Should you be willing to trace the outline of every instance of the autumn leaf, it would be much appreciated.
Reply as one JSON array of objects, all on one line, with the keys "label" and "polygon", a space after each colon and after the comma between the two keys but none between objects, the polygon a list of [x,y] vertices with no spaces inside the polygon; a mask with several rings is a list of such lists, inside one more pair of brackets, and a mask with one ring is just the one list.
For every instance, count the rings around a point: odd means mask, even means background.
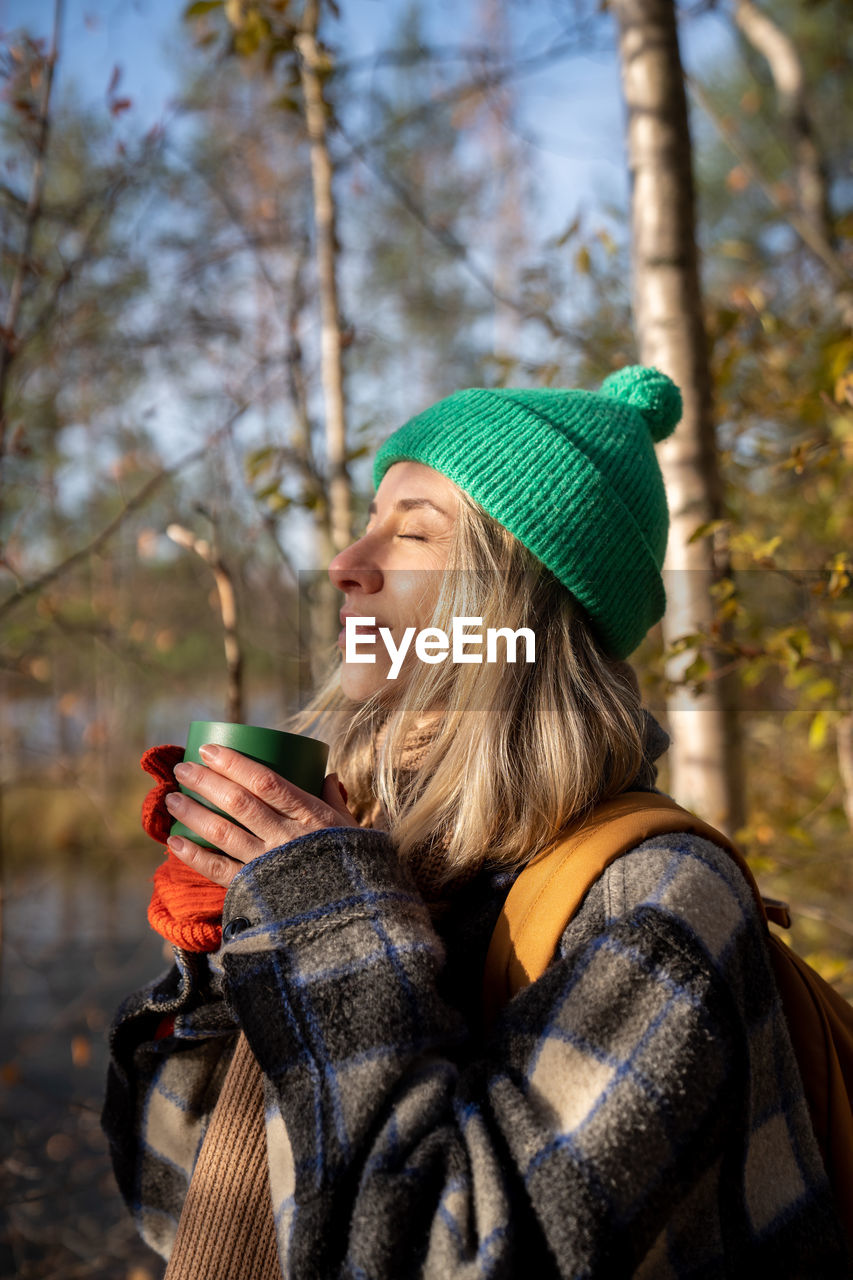
[{"label": "autumn leaf", "polygon": [[184,20],[191,20],[206,14],[223,6],[223,0],[195,0],[195,2],[188,5],[183,14]]}]

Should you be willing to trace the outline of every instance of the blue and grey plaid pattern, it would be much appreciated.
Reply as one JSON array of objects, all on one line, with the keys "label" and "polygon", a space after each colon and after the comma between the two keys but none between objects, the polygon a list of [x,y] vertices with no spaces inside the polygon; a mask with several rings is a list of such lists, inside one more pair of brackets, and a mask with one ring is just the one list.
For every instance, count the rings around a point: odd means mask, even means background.
[{"label": "blue and grey plaid pattern", "polygon": [[[745,1275],[748,1268],[771,1267],[779,1277],[847,1276],[847,1255],[818,1153],[751,894],[725,853],[690,834],[654,838],[618,860],[590,890],[547,973],[513,1000],[487,1039],[475,1016],[485,950],[509,877],[484,872],[435,923],[396,858],[388,835],[373,829],[337,828],[303,837],[258,859],[237,875],[227,894],[224,919],[248,923],[214,958],[178,956],[174,970],[124,1004],[117,1019],[104,1124],[112,1138],[118,1180],[146,1240],[167,1257],[195,1159],[240,1025],[263,1069],[271,1188],[283,1276],[388,1280],[534,1276],[678,1278]],[[153,1040],[163,1012],[177,1012],[174,1035]]]}]

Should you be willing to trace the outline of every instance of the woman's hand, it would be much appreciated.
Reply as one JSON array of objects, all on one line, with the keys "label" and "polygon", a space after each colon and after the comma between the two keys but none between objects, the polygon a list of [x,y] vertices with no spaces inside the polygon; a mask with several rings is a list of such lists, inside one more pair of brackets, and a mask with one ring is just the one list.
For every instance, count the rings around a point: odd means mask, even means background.
[{"label": "woman's hand", "polygon": [[182,763],[175,766],[174,773],[178,781],[217,806],[242,825],[238,825],[179,792],[170,793],[164,800],[172,816],[222,850],[221,854],[181,837],[169,837],[167,844],[177,857],[215,883],[226,887],[245,863],[300,836],[331,827],[359,825],[348,809],[336,773],[326,777],[321,799],[303,791],[268,768],[231,749],[210,744],[199,749],[205,765]]}]

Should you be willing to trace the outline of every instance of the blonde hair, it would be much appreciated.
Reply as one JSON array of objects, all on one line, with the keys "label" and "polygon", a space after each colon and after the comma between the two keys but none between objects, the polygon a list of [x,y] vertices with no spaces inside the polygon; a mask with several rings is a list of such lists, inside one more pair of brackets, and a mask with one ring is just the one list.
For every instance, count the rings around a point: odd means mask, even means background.
[{"label": "blonde hair", "polygon": [[[656,772],[644,755],[645,717],[633,668],[604,654],[580,605],[546,567],[509,531],[457,486],[459,510],[447,564],[431,624],[451,634],[453,617],[481,617],[483,627],[532,628],[536,641],[535,662],[465,664],[416,662],[406,683],[389,681],[363,703],[355,704],[341,692],[339,660],[309,703],[282,727],[330,742],[329,771],[336,770],[348,791],[348,806],[361,823],[380,801],[385,825],[402,861],[416,859],[438,843],[445,845],[440,880],[444,885],[484,864],[512,867],[523,864],[551,843],[560,830],[583,818],[595,804],[622,791],[646,772],[643,785],[653,785]],[[425,758],[414,776],[400,768],[402,746],[411,730],[430,722],[437,724]],[[377,733],[382,740],[376,760]]]}]

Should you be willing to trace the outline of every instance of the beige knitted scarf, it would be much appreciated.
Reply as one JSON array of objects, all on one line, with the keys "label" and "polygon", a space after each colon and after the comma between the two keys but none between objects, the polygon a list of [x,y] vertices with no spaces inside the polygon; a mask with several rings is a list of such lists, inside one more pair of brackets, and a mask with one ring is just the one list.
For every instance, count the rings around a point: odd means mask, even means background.
[{"label": "beige knitted scarf", "polygon": [[[244,1033],[240,1032],[215,1108],[212,1112],[190,1183],[164,1280],[281,1280],[269,1179],[264,1111],[264,1079]],[[420,767],[435,732],[434,721],[422,721],[407,735],[400,768],[414,772]],[[435,878],[441,858],[441,847],[432,846],[419,869],[425,889]],[[386,826],[379,801],[361,823],[364,827]],[[380,729],[373,749],[376,756],[383,736]]]}]

